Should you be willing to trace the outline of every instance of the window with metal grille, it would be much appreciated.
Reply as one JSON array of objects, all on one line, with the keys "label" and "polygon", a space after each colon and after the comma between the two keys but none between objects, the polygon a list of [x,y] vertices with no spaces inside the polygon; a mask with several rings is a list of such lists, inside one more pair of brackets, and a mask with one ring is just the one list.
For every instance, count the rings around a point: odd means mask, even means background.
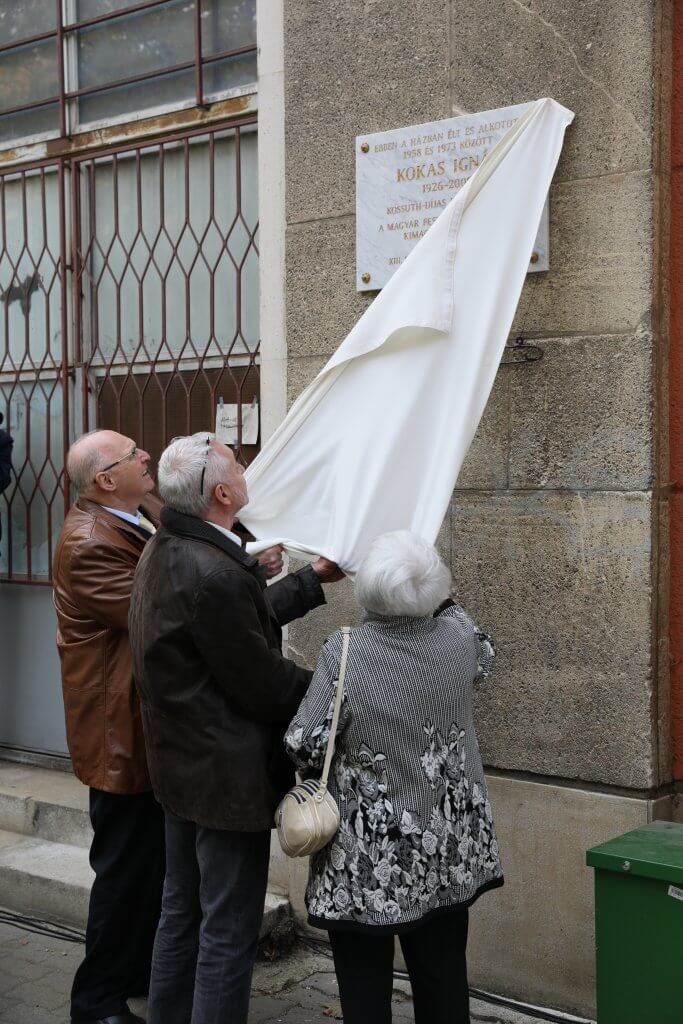
[{"label": "window with metal grille", "polygon": [[[53,547],[71,497],[64,471],[64,453],[71,439],[91,427],[111,427],[132,437],[156,458],[171,436],[213,428],[220,399],[241,409],[259,396],[257,137],[255,119],[247,118],[226,125],[189,131],[162,138],[0,173],[0,408],[14,440],[14,481],[0,498],[3,531],[0,546],[0,576],[16,582],[49,582]],[[246,464],[255,453],[256,444],[243,445],[238,417],[237,454]]]}]

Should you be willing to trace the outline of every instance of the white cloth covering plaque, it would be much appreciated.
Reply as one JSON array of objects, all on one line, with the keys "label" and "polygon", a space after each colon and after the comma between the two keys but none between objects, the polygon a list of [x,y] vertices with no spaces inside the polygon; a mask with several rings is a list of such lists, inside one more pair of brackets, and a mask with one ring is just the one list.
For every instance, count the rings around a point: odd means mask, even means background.
[{"label": "white cloth covering plaque", "polygon": [[529,105],[427,232],[303,394],[246,472],[250,501],[239,517],[258,540],[250,545],[252,552],[278,542],[297,555],[326,554],[352,576],[372,539],[385,531],[409,528],[432,542],[436,539],[462,464],[486,404],[510,330],[548,190],[573,113],[549,98]]}]

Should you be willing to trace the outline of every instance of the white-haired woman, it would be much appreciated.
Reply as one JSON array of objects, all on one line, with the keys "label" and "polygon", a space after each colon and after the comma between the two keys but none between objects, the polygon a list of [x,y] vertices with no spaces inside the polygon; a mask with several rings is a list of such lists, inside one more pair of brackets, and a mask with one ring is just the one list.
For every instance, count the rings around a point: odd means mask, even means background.
[{"label": "white-haired woman", "polygon": [[[416,1024],[462,1024],[469,1021],[466,951],[469,906],[486,890],[502,885],[502,871],[472,713],[473,685],[491,672],[495,655],[492,642],[461,608],[448,599],[452,578],[432,545],[406,530],[383,535],[373,543],[356,576],[355,591],[365,622],[351,633],[344,697],[329,788],[340,809],[341,825],[334,839],[311,860],[306,899],[310,925],[328,930],[333,952],[345,1024],[390,1023],[394,935],[399,936],[413,991]],[[341,632],[329,636],[323,648],[309,690],[287,732],[284,744],[303,772],[320,770],[328,737],[342,646]]]}]

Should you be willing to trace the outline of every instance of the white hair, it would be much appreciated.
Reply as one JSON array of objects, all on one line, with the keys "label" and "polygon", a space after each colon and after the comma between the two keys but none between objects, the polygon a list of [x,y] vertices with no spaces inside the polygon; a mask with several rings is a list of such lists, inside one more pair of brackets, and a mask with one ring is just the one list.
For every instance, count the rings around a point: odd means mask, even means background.
[{"label": "white hair", "polygon": [[407,529],[381,535],[372,543],[359,568],[355,578],[355,595],[359,605],[367,611],[382,616],[404,615],[418,618],[429,615],[450,595],[451,575],[432,544]]},{"label": "white hair", "polygon": [[[225,481],[225,466],[219,454],[210,444],[216,435],[205,431],[188,436],[175,438],[162,453],[159,461],[157,473],[158,489],[165,504],[176,511],[201,518],[208,511],[216,485]],[[202,493],[202,471],[204,473]]]},{"label": "white hair", "polygon": [[101,450],[94,446],[86,445],[82,453],[80,450],[85,439],[106,432],[99,428],[83,434],[73,443],[67,454],[66,466],[68,475],[71,482],[80,494],[84,492],[94,484],[96,475],[107,463],[107,459]]}]

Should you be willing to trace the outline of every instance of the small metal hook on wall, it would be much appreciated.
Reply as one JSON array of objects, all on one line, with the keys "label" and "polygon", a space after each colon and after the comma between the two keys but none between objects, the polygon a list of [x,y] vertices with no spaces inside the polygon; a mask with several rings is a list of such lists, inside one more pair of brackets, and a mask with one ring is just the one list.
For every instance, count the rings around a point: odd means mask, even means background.
[{"label": "small metal hook on wall", "polygon": [[544,354],[544,350],[538,346],[529,344],[523,336],[519,336],[511,343],[505,346],[505,353],[501,361],[501,365],[520,365],[541,360]]}]

